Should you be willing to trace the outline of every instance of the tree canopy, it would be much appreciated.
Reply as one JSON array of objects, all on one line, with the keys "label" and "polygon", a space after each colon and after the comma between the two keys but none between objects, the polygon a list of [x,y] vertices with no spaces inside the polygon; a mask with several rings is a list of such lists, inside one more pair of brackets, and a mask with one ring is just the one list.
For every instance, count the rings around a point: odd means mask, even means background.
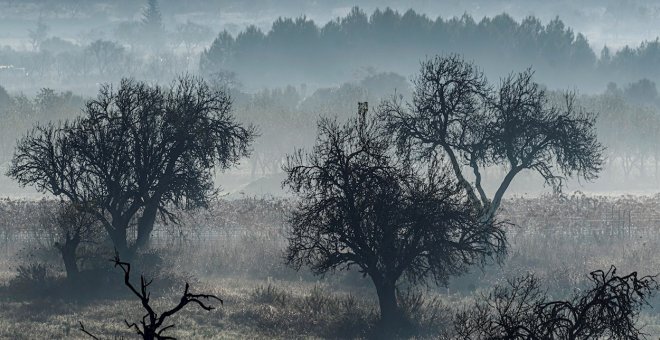
[{"label": "tree canopy", "polygon": [[[170,211],[169,206],[188,208],[206,205],[216,192],[213,182],[213,169],[227,169],[249,154],[249,147],[255,135],[253,127],[245,127],[236,122],[231,112],[231,100],[225,92],[211,89],[203,80],[185,76],[166,88],[126,79],[116,89],[109,85],[103,85],[96,100],[88,101],[83,111],[84,115],[76,120],[38,125],[19,141],[8,174],[22,185],[31,185],[41,191],[64,197],[96,214],[103,223],[118,251],[130,257],[147,242],[158,213],[172,221],[176,218]],[[137,239],[127,239],[127,230],[133,221],[138,225]]]},{"label": "tree canopy", "polygon": [[356,6],[344,16],[321,25],[306,17],[278,18],[267,31],[251,25],[235,35],[222,31],[200,58],[200,70],[206,74],[222,69],[235,72],[248,84],[262,83],[282,85],[281,79],[288,79],[290,83],[315,82],[324,83],[345,81],[358,69],[371,66],[383,71],[393,71],[405,75],[414,73],[418,61],[407,56],[459,53],[481,65],[489,76],[500,77],[521,66],[533,66],[542,82],[553,87],[573,86],[598,92],[609,81],[630,82],[646,77],[660,82],[660,40],[643,41],[637,46],[628,46],[615,50],[606,46],[600,51],[595,51],[585,36],[569,27],[558,17],[546,22],[532,15],[516,21],[511,15],[504,13],[491,17],[476,18],[466,13],[462,16],[431,18],[412,9],[402,12],[387,8],[376,9],[370,14]]},{"label": "tree canopy", "polygon": [[[546,182],[560,189],[565,178],[576,175],[587,180],[594,179],[601,170],[603,162],[603,148],[596,138],[595,115],[576,105],[573,94],[566,94],[561,104],[553,103],[540,85],[532,80],[533,73],[529,70],[503,78],[498,88],[493,88],[476,66],[455,55],[447,57],[436,56],[422,63],[420,71],[414,81],[415,89],[410,103],[404,103],[397,97],[383,103],[381,116],[390,131],[395,135],[399,151],[410,155],[418,161],[437,161],[438,157],[446,158],[459,184],[467,191],[468,197],[481,211],[485,219],[493,218],[507,189],[517,174],[525,170],[533,170],[542,176]],[[492,197],[488,197],[482,181],[483,168],[502,165],[506,172]]]},{"label": "tree canopy", "polygon": [[[476,60],[484,67],[499,76],[519,65],[533,65],[547,83],[556,83],[570,81],[576,85],[593,84],[597,59],[586,38],[581,33],[575,33],[557,17],[544,25],[538,18],[528,17],[518,22],[506,13],[477,21],[467,13],[460,17],[432,19],[411,9],[401,13],[390,8],[377,9],[370,15],[355,6],[348,14],[320,26],[305,17],[277,19],[266,32],[252,25],[234,36],[225,31],[220,33],[208,49],[201,55],[200,64],[201,71],[206,74],[222,69],[236,72],[249,82],[256,77],[267,83],[285,77],[291,81],[343,81],[358,68],[371,66],[381,70],[409,74],[413,73],[418,59],[409,59],[410,54],[418,56],[457,52]],[[269,56],[265,64],[263,55]]]},{"label": "tree canopy", "polygon": [[403,276],[412,282],[444,283],[449,276],[462,273],[471,265],[502,254],[505,249],[504,232],[500,225],[491,221],[478,221],[478,211],[466,202],[464,190],[453,182],[442,167],[430,166],[426,168],[411,166],[409,160],[396,154],[391,136],[383,127],[376,115],[367,113],[364,107],[359,117],[350,119],[343,125],[332,119],[322,118],[318,125],[319,133],[316,145],[310,153],[300,151],[290,156],[284,168],[287,174],[285,184],[300,198],[290,218],[291,231],[287,253],[288,262],[296,268],[307,265],[317,274],[354,267],[372,280],[378,293],[382,319],[386,328],[401,322],[395,294],[396,287]]},{"label": "tree canopy", "polygon": [[577,291],[568,300],[552,300],[547,292],[542,289],[539,280],[531,274],[520,278],[508,280],[508,286],[496,286],[490,294],[477,301],[474,305],[458,313],[454,323],[457,337],[463,339],[594,339],[604,338],[633,339],[643,338],[644,335],[638,321],[640,311],[658,291],[658,284],[655,276],[640,276],[636,271],[626,275],[619,275],[613,265],[608,271],[596,270],[589,274],[590,287]]}]

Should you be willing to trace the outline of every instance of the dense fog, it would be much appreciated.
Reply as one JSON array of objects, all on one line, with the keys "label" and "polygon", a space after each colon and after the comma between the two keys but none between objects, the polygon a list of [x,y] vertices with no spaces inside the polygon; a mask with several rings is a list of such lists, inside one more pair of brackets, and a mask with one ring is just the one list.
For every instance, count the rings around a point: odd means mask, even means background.
[{"label": "dense fog", "polygon": [[[588,109],[600,113],[599,132],[610,153],[606,174],[613,179],[572,189],[606,191],[621,190],[621,179],[633,178],[636,190],[648,187],[648,179],[657,184],[655,153],[648,150],[655,141],[653,134],[636,130],[652,127],[657,106],[658,41],[647,28],[657,17],[658,7],[652,2],[623,4],[619,2],[538,2],[494,1],[385,3],[332,1],[320,3],[303,1],[267,2],[158,2],[158,12],[149,18],[141,2],[47,2],[3,2],[0,60],[0,108],[10,124],[3,124],[2,160],[10,159],[14,141],[35,121],[54,120],[76,116],[85,99],[93,97],[101,85],[129,77],[153,83],[167,84],[181,74],[198,74],[215,85],[231,88],[238,118],[260,125],[262,135],[249,162],[251,177],[280,172],[277,163],[293,146],[305,146],[304,134],[313,139],[316,117],[320,114],[351,115],[358,100],[374,103],[387,96],[410,93],[410,80],[425,57],[458,53],[474,63],[494,82],[510,73],[533,69],[536,80],[552,91],[575,91]],[[301,128],[308,133],[290,135],[289,130]],[[628,109],[641,117],[617,114]],[[268,188],[277,190],[277,183]]]},{"label": "dense fog", "polygon": [[225,339],[349,338],[354,339],[633,339],[660,335],[657,255],[660,190],[660,32],[660,4],[654,1],[392,0],[267,1],[203,0],[0,0],[0,198],[0,339],[62,338]]}]

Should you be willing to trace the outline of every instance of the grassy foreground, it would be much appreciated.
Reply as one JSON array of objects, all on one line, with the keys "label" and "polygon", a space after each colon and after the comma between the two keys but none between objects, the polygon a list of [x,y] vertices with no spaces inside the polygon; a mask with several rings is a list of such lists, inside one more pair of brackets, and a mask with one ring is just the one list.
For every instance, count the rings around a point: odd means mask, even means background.
[{"label": "grassy foreground", "polygon": [[[368,336],[377,318],[377,306],[372,292],[361,290],[349,292],[341,291],[322,283],[273,281],[269,282],[253,279],[216,278],[194,282],[191,286],[191,291],[215,294],[225,300],[223,305],[215,304],[216,309],[208,312],[191,304],[171,319],[176,326],[166,334],[182,339],[305,339],[330,338],[363,338]],[[4,296],[0,310],[0,338],[23,339],[90,339],[78,329],[79,322],[83,322],[87,330],[105,339],[122,338],[135,338],[135,334],[125,326],[124,319],[138,322],[143,314],[138,300],[128,295],[122,298],[102,299],[75,302],[52,298],[19,300]],[[411,293],[407,298],[409,305],[405,306],[409,315],[418,320],[426,333],[422,337],[434,338],[439,336],[450,312],[443,302],[462,297],[441,297],[428,293],[423,297]],[[153,291],[153,306],[159,311],[175,305],[181,292],[173,287],[163,294]]]},{"label": "grassy foreground", "polygon": [[[170,320],[177,326],[166,334],[182,339],[283,339],[366,338],[374,331],[378,312],[375,291],[369,281],[355,273],[316,277],[307,272],[295,272],[283,265],[283,251],[286,246],[283,217],[287,201],[244,200],[240,201],[223,201],[209,211],[188,217],[186,224],[199,226],[172,231],[164,230],[154,239],[155,253],[163,257],[162,270],[178,274],[166,284],[151,289],[156,310],[163,310],[174,305],[182,292],[185,281],[190,281],[192,292],[216,294],[225,301],[210,313],[191,304]],[[660,273],[660,258],[656,255],[660,244],[660,197],[591,197],[578,194],[571,196],[508,199],[503,206],[502,217],[516,224],[509,232],[509,254],[502,264],[487,266],[451,280],[448,287],[415,287],[417,293],[402,294],[401,301],[407,315],[417,323],[418,338],[441,338],[448,327],[452,314],[495,285],[530,272],[536,275],[554,298],[561,298],[582,287],[589,271],[616,265],[621,273],[635,271],[645,275]],[[18,264],[50,261],[54,275],[62,275],[56,254],[42,250],[26,252],[44,242],[33,227],[35,202],[0,202],[0,252],[0,339],[90,339],[79,330],[79,322],[83,322],[87,330],[104,339],[136,338],[123,321],[138,322],[143,314],[139,301],[120,284],[118,288],[124,295],[75,301],[71,299],[42,296],[21,297],[7,288],[15,278]],[[660,337],[660,299],[656,295],[642,312],[638,321],[651,339]],[[120,278],[122,272],[117,268],[112,274]],[[155,283],[165,282],[157,276]]]}]

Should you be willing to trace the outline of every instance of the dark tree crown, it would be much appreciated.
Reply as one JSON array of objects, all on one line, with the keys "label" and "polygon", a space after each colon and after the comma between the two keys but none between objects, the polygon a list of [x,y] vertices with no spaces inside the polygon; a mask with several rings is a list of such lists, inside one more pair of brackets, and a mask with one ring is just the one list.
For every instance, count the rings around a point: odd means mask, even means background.
[{"label": "dark tree crown", "polygon": [[375,115],[362,112],[360,116],[342,124],[332,119],[322,118],[318,124],[319,134],[316,145],[310,153],[299,151],[289,157],[285,170],[288,176],[284,184],[292,189],[300,199],[290,218],[292,229],[288,251],[288,262],[297,268],[308,264],[316,274],[355,266],[374,280],[395,280],[404,275],[415,282],[429,278],[438,283],[445,282],[448,276],[462,273],[468,265],[499,254],[504,250],[504,235],[499,225],[479,222],[477,212],[466,204],[464,192],[447,177],[442,167],[418,167],[396,154],[392,141]]},{"label": "dark tree crown", "polygon": [[205,206],[216,193],[213,183],[213,169],[227,169],[249,154],[255,131],[253,127],[240,125],[231,114],[231,100],[225,92],[211,89],[203,80],[192,77],[182,77],[167,88],[127,79],[122,80],[118,88],[107,85],[102,86],[96,99],[87,102],[82,116],[75,120],[35,126],[19,143],[7,174],[23,185],[32,185],[41,191],[64,197],[83,207],[94,207],[94,212],[110,233],[117,249],[125,248],[117,243],[134,217],[140,216],[137,245],[147,240],[157,212],[173,221],[175,217],[167,207],[173,206],[187,208]]},{"label": "dark tree crown", "polygon": [[[381,107],[381,117],[386,123],[388,131],[394,135],[399,152],[422,162],[443,159],[449,164],[459,184],[466,190],[469,200],[480,209],[483,220],[493,219],[504,194],[516,175],[525,170],[535,171],[557,189],[561,189],[564,179],[576,175],[587,180],[594,180],[603,167],[603,148],[596,138],[595,123],[596,115],[577,106],[573,94],[566,94],[559,103],[548,96],[543,88],[532,80],[533,72],[529,70],[503,78],[498,87],[491,86],[477,67],[456,55],[438,56],[422,62],[420,72],[414,80],[413,99],[408,103],[403,103],[399,97],[384,102]],[[505,168],[507,172],[491,198],[487,195],[482,182],[481,173],[485,167],[498,166]]]},{"label": "dark tree crown", "polygon": [[639,311],[658,290],[658,284],[655,276],[640,276],[635,272],[622,276],[617,274],[616,268],[612,266],[608,271],[598,270],[590,273],[590,287],[581,291],[576,290],[575,294],[568,300],[551,300],[536,277],[529,275],[508,281],[508,286],[498,286],[488,295],[472,306],[458,313],[455,321],[456,335],[462,339],[598,339],[606,338],[621,339],[636,339],[643,338],[643,334],[637,322]]}]

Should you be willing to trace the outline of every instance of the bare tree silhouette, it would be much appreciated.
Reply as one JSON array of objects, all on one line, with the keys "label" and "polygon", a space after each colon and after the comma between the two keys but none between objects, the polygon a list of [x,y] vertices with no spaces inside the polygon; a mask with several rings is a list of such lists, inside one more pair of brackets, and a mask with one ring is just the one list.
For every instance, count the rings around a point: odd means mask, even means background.
[{"label": "bare tree silhouette", "polygon": [[[180,311],[186,306],[191,303],[196,304],[206,311],[210,311],[216,309],[203,301],[215,300],[223,304],[223,300],[216,296],[211,294],[194,294],[189,292],[189,284],[186,282],[183,294],[178,304],[172,308],[159,314],[153,308],[150,304],[150,293],[147,289],[153,280],[145,280],[144,276],[140,275],[140,287],[136,288],[130,281],[130,275],[131,267],[130,263],[121,261],[117,253],[112,261],[116,267],[120,267],[124,273],[124,283],[135,296],[139,298],[143,308],[146,312],[139,324],[125,320],[126,325],[133,330],[145,340],[175,340],[176,338],[164,335],[164,332],[174,327],[174,324],[166,325],[166,320]],[[100,339],[85,329],[84,325],[80,321],[80,330],[94,339]]]},{"label": "bare tree silhouette", "polygon": [[[235,120],[231,113],[231,100],[224,91],[211,89],[203,80],[191,77],[182,77],[167,89],[127,79],[123,80],[117,90],[108,85],[101,87],[98,98],[87,103],[82,117],[70,122],[57,124],[38,125],[19,141],[8,174],[22,185],[33,185],[39,190],[63,197],[89,210],[99,219],[121,255],[129,259],[148,242],[157,216],[176,222],[176,216],[170,211],[171,207],[190,208],[206,206],[215,193],[212,168],[223,170],[235,165],[240,159],[250,153],[249,147],[255,135],[253,126],[244,127]],[[137,224],[137,239],[127,239],[127,229],[134,220]]]},{"label": "bare tree silhouette", "polygon": [[505,287],[497,287],[481,301],[459,313],[455,321],[456,334],[463,339],[600,339],[604,338],[627,339],[638,339],[642,333],[636,322],[639,310],[659,288],[654,276],[639,277],[636,272],[623,276],[618,276],[613,265],[608,271],[598,270],[590,273],[591,288],[582,292],[578,290],[570,300],[550,300],[545,292],[541,289],[538,279],[531,275],[509,281],[509,285]]},{"label": "bare tree silhouette", "polygon": [[73,282],[77,282],[79,277],[80,271],[78,263],[80,260],[80,246],[86,244],[94,243],[102,232],[102,228],[97,218],[93,214],[88,213],[89,209],[77,206],[75,203],[65,201],[58,203],[55,217],[49,214],[40,217],[42,227],[55,234],[57,238],[53,245],[60,253],[64,262],[67,279]]},{"label": "bare tree silhouette", "polygon": [[396,154],[393,141],[376,116],[367,113],[366,104],[361,104],[359,116],[342,125],[335,120],[323,118],[318,123],[319,134],[315,148],[309,153],[299,151],[289,156],[284,169],[288,176],[284,182],[300,199],[290,217],[291,230],[287,255],[288,263],[296,268],[308,266],[318,274],[355,267],[373,281],[378,295],[383,329],[395,329],[404,325],[395,294],[398,282],[403,276],[413,282],[425,282],[444,283],[449,276],[462,273],[467,267],[503,253],[505,248],[504,232],[500,224],[479,222],[477,211],[467,204],[464,191],[447,177],[442,167],[431,166],[427,168],[411,166],[409,160]]},{"label": "bare tree silhouette", "polygon": [[[384,102],[381,110],[383,119],[387,122],[388,130],[396,135],[399,151],[410,154],[417,160],[437,161],[438,156],[447,159],[459,183],[466,191],[471,202],[481,210],[482,219],[487,220],[494,218],[503,196],[516,175],[525,170],[537,171],[548,183],[560,189],[566,177],[577,175],[587,180],[596,178],[603,165],[602,145],[596,140],[595,115],[576,106],[574,95],[567,94],[563,105],[556,105],[550,102],[545,90],[532,80],[533,71],[529,70],[503,79],[498,89],[494,90],[477,67],[456,55],[445,57],[438,56],[422,63],[420,73],[414,81],[415,88],[412,101],[404,105],[399,97]],[[506,168],[506,173],[492,197],[488,197],[482,183],[482,170],[490,166],[501,166]]]}]

